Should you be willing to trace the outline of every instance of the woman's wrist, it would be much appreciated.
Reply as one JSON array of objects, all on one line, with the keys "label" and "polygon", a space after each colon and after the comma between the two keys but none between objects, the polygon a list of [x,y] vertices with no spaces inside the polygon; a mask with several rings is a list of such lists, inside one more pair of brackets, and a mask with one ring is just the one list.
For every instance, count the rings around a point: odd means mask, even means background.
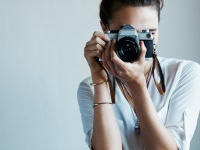
[{"label": "woman's wrist", "polygon": [[106,73],[103,69],[102,71],[96,72],[91,72],[91,75],[93,83],[96,84],[104,82],[108,80],[108,78]]},{"label": "woman's wrist", "polygon": [[146,84],[146,79],[144,75],[142,74],[136,78],[130,78],[128,82],[126,83],[131,85],[132,84],[138,85],[136,86],[143,85],[145,82]]},{"label": "woman's wrist", "polygon": [[147,88],[146,79],[144,76],[142,76],[136,80],[133,80],[126,83],[126,84],[130,89],[134,89],[138,91],[140,89]]},{"label": "woman's wrist", "polygon": [[104,104],[104,103],[107,104],[107,103],[110,104],[112,103],[108,87],[108,77],[105,71],[103,69],[102,71],[96,72],[91,73],[92,79],[92,83],[89,85],[94,86],[95,91],[94,102],[95,105]]}]

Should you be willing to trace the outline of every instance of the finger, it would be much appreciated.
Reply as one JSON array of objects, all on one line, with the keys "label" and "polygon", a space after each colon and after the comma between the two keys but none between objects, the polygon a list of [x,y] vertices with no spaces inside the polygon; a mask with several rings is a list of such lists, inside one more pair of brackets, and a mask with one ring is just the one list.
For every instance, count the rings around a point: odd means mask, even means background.
[{"label": "finger", "polygon": [[116,39],[113,39],[110,50],[110,61],[109,65],[111,69],[112,74],[117,77],[118,75],[118,66],[122,61],[117,55],[115,51]]},{"label": "finger", "polygon": [[85,57],[97,57],[101,58],[102,56],[102,54],[104,50],[101,46],[97,44],[92,44],[94,45],[89,45],[84,48]]},{"label": "finger", "polygon": [[117,63],[123,63],[123,62],[118,56],[115,51],[115,47],[116,39],[115,40],[114,38],[113,43],[111,46],[111,59],[113,63],[119,62]]},{"label": "finger", "polygon": [[115,53],[115,49],[116,39],[113,39],[111,43],[111,45],[108,56],[108,62],[107,62],[111,70],[111,72],[114,76],[116,74],[116,70],[115,65],[113,59],[113,53],[117,54]]},{"label": "finger", "polygon": [[98,31],[95,31],[93,34],[92,39],[91,40],[95,38],[96,37],[98,37],[102,39],[103,41],[108,42],[110,41],[109,37],[103,33]]},{"label": "finger", "polygon": [[104,53],[105,59],[105,61],[107,64],[109,60],[110,62],[110,58],[111,54],[110,55],[111,51],[112,42],[109,42],[109,45],[107,45],[105,50]]},{"label": "finger", "polygon": [[114,39],[113,44],[111,46],[111,56],[112,66],[111,66],[113,74],[115,77],[120,77],[118,76],[122,73],[119,72],[124,72],[124,67],[123,69],[124,63],[118,56],[115,51],[115,47],[116,39]]},{"label": "finger", "polygon": [[105,68],[110,72],[111,70],[110,66],[108,64],[108,60],[109,62],[108,55],[110,54],[108,54],[110,50],[111,44],[111,42],[108,42],[105,48],[105,50],[103,54],[102,55],[102,63]]},{"label": "finger", "polygon": [[116,68],[115,59],[119,59],[120,58],[116,55],[115,50],[115,46],[116,42],[115,38],[111,43],[111,44],[108,57],[106,61],[108,68],[111,68],[109,70],[112,75],[117,76],[117,72],[118,70]]},{"label": "finger", "polygon": [[139,63],[143,63],[145,60],[146,50],[147,50],[145,46],[143,41],[140,41],[140,48],[141,52],[138,60]]},{"label": "finger", "polygon": [[90,46],[92,47],[88,47],[84,49],[84,54],[88,56],[89,57],[97,57],[101,58],[102,57],[102,53],[101,49],[94,49],[94,47]]},{"label": "finger", "polygon": [[104,49],[100,44],[91,44],[93,45],[89,45],[85,47],[85,50],[89,51],[93,51],[97,50],[103,53]]},{"label": "finger", "polygon": [[108,42],[103,41],[101,38],[97,37],[94,38],[90,41],[86,43],[86,46],[95,44],[99,44],[101,47],[105,48],[105,47],[107,43]]},{"label": "finger", "polygon": [[117,56],[115,50],[116,39],[113,39],[111,47],[111,59],[113,59],[113,57]]}]

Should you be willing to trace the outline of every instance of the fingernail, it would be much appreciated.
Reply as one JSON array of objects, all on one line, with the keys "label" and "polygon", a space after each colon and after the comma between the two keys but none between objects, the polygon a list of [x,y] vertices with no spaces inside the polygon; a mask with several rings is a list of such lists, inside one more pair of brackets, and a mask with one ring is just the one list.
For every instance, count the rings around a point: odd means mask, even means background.
[{"label": "fingernail", "polygon": [[111,43],[111,41],[107,41],[109,42],[106,44],[110,45]]},{"label": "fingernail", "polygon": [[112,42],[116,42],[116,41],[115,37],[112,41]]}]

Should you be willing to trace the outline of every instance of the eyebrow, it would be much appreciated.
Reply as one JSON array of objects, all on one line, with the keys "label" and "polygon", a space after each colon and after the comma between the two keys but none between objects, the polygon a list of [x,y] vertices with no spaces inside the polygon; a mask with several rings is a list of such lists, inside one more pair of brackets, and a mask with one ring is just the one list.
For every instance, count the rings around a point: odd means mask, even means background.
[{"label": "eyebrow", "polygon": [[159,29],[155,28],[154,29],[150,29],[148,30],[152,32],[153,31],[157,31]]},{"label": "eyebrow", "polygon": [[[151,32],[153,32],[158,30],[158,28],[153,28],[155,29],[147,29]],[[135,30],[138,32],[139,32],[141,31]],[[144,28],[143,30],[145,30]]]}]

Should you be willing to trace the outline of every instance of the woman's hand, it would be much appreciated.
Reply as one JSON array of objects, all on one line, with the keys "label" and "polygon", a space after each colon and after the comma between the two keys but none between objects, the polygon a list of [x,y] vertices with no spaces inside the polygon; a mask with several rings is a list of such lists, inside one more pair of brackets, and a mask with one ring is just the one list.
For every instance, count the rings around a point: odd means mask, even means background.
[{"label": "woman's hand", "polygon": [[103,71],[103,67],[101,63],[99,62],[99,58],[102,58],[102,54],[103,54],[107,43],[109,42],[109,38],[104,34],[100,32],[96,31],[95,31],[90,41],[87,42],[85,47],[84,50],[84,55],[88,63],[92,74],[95,73],[93,74],[98,74],[98,73]]},{"label": "woman's hand", "polygon": [[137,82],[143,80],[141,81],[145,81],[144,73],[145,61],[146,48],[143,42],[141,40],[140,45],[141,49],[141,53],[138,59],[139,60],[137,60],[133,62],[125,62],[120,59],[115,52],[115,46],[116,40],[111,41],[113,42],[108,42],[108,44],[106,45],[104,53],[102,55],[102,60],[103,66],[107,69],[109,73],[113,75],[119,79],[123,82],[127,83],[130,82]]}]

